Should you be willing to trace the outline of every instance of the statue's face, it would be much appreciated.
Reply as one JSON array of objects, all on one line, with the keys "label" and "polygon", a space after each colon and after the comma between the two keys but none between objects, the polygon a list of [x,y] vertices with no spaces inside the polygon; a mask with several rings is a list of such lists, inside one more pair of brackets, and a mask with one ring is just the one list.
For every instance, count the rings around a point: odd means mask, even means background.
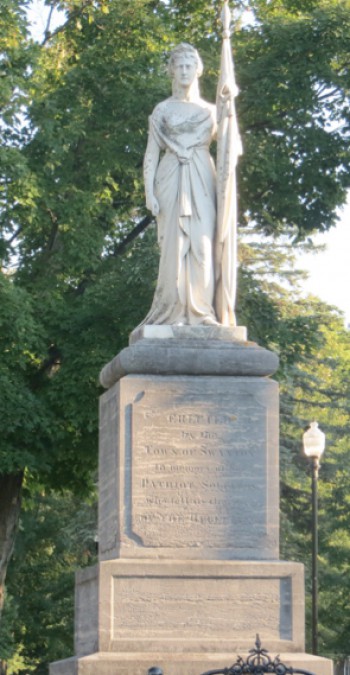
[{"label": "statue's face", "polygon": [[183,56],[179,56],[177,57],[173,66],[173,75],[174,79],[178,85],[186,87],[190,86],[197,77],[197,64],[195,59],[189,55],[184,54]]}]

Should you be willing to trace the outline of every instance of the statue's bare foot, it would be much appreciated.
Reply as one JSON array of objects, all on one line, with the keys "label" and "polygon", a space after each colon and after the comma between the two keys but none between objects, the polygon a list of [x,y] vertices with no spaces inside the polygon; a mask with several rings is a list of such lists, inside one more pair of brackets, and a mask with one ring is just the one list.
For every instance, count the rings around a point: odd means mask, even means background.
[{"label": "statue's bare foot", "polygon": [[211,316],[207,316],[201,323],[203,324],[201,325],[216,326],[220,325],[219,322],[212,317]]}]

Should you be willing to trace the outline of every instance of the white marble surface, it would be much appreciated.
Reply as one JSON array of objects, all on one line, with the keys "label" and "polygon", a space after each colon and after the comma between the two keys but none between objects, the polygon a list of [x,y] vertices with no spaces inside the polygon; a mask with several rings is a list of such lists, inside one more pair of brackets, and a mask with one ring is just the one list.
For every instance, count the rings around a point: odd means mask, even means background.
[{"label": "white marble surface", "polygon": [[[150,117],[148,142],[144,160],[144,177],[147,206],[157,218],[160,259],[157,285],[151,309],[143,323],[149,324],[204,325],[235,325],[234,307],[236,282],[236,206],[235,163],[239,153],[237,128],[233,114],[235,93],[231,52],[229,44],[229,30],[224,33],[225,52],[221,62],[221,75],[218,88],[217,106],[205,101],[200,95],[198,81],[204,67],[196,49],[185,43],[176,47],[170,55],[169,72],[172,78],[172,96],[158,104]],[[210,151],[210,144],[218,136],[218,177]]]},{"label": "white marble surface", "polygon": [[224,326],[181,326],[165,324],[164,325],[148,324],[141,326],[133,331],[130,337],[129,344],[135,344],[138,340],[147,339],[160,339],[165,340],[170,339],[193,340],[197,339],[214,340],[247,342],[247,328],[244,326],[228,327]]}]

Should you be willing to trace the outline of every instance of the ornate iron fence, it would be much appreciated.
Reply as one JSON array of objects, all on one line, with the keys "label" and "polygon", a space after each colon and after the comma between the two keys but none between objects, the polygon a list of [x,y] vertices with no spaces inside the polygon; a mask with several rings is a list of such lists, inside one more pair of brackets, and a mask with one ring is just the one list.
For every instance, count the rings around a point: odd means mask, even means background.
[{"label": "ornate iron fence", "polygon": [[[259,635],[257,635],[254,649],[249,650],[249,654],[246,660],[237,655],[237,660],[229,667],[210,670],[201,675],[262,675],[266,674],[285,675],[315,675],[309,671],[288,666],[281,662],[279,656],[275,656],[273,659],[269,656],[269,652],[262,647]],[[154,666],[148,670],[148,675],[163,675],[162,669],[157,666]]]},{"label": "ornate iron fence", "polygon": [[229,667],[207,671],[201,675],[262,675],[266,673],[274,673],[277,675],[292,675],[296,674],[305,675],[315,675],[309,671],[288,666],[281,662],[278,655],[273,659],[270,657],[268,651],[262,647],[259,635],[256,638],[255,647],[249,651],[249,655],[245,661],[239,656],[234,664]]}]

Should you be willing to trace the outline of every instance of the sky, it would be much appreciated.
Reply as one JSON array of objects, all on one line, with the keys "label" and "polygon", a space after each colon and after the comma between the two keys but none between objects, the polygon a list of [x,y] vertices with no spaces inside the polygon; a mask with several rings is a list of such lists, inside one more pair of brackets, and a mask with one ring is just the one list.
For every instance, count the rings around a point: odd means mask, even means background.
[{"label": "sky", "polygon": [[345,325],[350,326],[350,196],[348,202],[340,213],[340,220],[338,224],[325,234],[319,234],[311,238],[315,244],[324,244],[326,249],[322,252],[298,256],[298,266],[308,271],[309,278],[303,282],[303,290],[313,294],[330,304],[338,307],[345,313]]},{"label": "sky", "polygon": [[[339,223],[326,234],[319,234],[312,237],[315,244],[325,244],[325,250],[315,254],[303,254],[298,256],[298,266],[308,272],[309,278],[303,282],[303,289],[305,293],[311,293],[324,301],[341,309],[345,316],[345,325],[350,326],[350,194],[348,204],[341,210]],[[43,0],[33,0],[29,13],[33,33],[39,41],[46,26],[48,8],[44,6]],[[52,29],[62,21],[62,17],[56,12],[51,25]]]}]

